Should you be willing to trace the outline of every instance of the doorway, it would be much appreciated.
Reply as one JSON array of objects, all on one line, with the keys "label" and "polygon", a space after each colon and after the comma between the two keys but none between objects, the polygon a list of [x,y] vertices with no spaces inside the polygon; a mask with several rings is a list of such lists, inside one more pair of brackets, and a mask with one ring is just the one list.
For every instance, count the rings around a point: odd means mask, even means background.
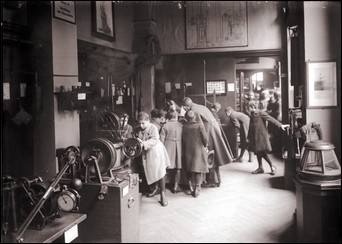
[{"label": "doorway", "polygon": [[269,98],[275,91],[281,94],[281,76],[280,69],[281,65],[280,56],[271,56],[263,57],[256,56],[252,57],[243,57],[235,58],[236,80],[236,93],[237,97],[236,102],[236,110],[242,112],[245,98],[248,94],[252,92],[260,97],[261,93],[266,94]]}]

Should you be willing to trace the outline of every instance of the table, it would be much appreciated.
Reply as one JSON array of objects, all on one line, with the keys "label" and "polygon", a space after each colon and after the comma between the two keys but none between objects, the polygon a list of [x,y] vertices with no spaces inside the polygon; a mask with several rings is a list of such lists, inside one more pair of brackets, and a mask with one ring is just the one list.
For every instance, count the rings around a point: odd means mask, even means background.
[{"label": "table", "polygon": [[[62,236],[65,232],[69,230],[76,225],[77,225],[83,221],[87,218],[87,214],[73,213],[64,213],[61,218],[57,218],[51,222],[47,224],[42,230],[28,229],[24,232],[23,237],[23,243],[50,243],[54,241],[58,238]],[[10,236],[7,237],[10,238]]]}]

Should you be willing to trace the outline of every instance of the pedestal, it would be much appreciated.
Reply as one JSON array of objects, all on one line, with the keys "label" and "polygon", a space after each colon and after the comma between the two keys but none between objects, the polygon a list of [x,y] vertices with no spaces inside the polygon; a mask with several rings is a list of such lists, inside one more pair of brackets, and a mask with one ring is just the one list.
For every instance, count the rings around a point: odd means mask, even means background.
[{"label": "pedestal", "polygon": [[[134,184],[130,184],[129,180],[125,180],[120,183],[116,184],[109,183],[105,184],[95,183],[88,183],[84,184],[79,192],[81,196],[80,208],[80,212],[87,213],[87,220],[82,223],[79,227],[80,235],[83,243],[139,243],[139,209],[140,201],[138,180]],[[108,192],[101,197],[99,193],[105,187],[107,187]]]},{"label": "pedestal", "polygon": [[341,242],[341,180],[325,182],[313,182],[306,180],[296,178],[295,180],[297,208],[296,212],[297,222],[297,233],[299,242],[312,243],[337,243]]}]

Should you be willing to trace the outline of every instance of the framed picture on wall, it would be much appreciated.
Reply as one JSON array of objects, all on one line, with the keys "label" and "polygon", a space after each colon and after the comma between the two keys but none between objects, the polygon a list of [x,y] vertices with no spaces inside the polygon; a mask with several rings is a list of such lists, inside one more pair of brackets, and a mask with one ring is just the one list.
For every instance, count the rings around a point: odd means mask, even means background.
[{"label": "framed picture on wall", "polygon": [[186,49],[212,48],[235,47],[244,46],[248,46],[247,1],[186,1],[186,6],[185,10],[186,20],[185,26],[186,30]]},{"label": "framed picture on wall", "polygon": [[74,24],[76,24],[76,16],[75,1],[53,1],[53,14],[54,18],[55,18]]},{"label": "framed picture on wall", "polygon": [[324,61],[308,61],[307,64],[307,108],[314,108],[337,107],[337,82],[336,75],[337,77],[336,68],[336,62]]},{"label": "framed picture on wall", "polygon": [[93,35],[99,38],[110,41],[115,41],[115,31],[114,10],[114,5],[113,1],[93,1],[91,2],[92,14],[92,31]]}]

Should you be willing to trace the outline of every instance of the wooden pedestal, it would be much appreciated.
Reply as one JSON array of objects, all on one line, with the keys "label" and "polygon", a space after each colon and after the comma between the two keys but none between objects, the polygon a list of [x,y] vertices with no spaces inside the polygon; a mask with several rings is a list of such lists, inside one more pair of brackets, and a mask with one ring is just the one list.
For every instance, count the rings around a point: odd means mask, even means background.
[{"label": "wooden pedestal", "polygon": [[117,184],[102,184],[108,187],[108,194],[105,194],[102,200],[99,199],[99,193],[101,189],[101,183],[85,183],[79,192],[81,196],[80,208],[80,212],[87,213],[87,220],[82,223],[79,227],[80,235],[82,242],[93,243],[128,243],[139,243],[139,207],[140,203],[139,192],[139,185],[138,183],[130,185],[128,180],[125,180]]},{"label": "wooden pedestal", "polygon": [[295,179],[296,191],[297,208],[296,212],[298,241],[306,243],[336,243],[341,242],[341,180],[332,182],[322,182],[318,183]]}]

